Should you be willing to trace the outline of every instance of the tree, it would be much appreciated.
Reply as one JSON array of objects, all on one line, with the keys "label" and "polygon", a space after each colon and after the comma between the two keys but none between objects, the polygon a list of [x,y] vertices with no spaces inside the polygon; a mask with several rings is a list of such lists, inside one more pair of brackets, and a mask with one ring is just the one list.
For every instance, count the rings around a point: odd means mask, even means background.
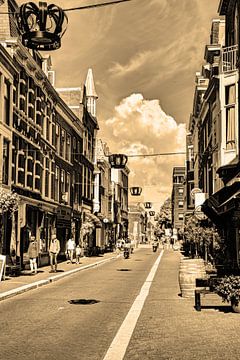
[{"label": "tree", "polygon": [[171,228],[172,220],[172,215],[171,210],[172,212],[171,198],[167,198],[161,207],[159,213],[156,215],[157,221],[156,227],[154,232],[156,236],[161,237],[161,236],[164,232],[164,229],[167,228]]},{"label": "tree", "polygon": [[188,217],[184,226],[184,233],[183,231],[184,239],[184,245],[185,251],[189,256],[194,257],[200,257],[204,258],[206,262],[209,261],[213,263],[219,262],[221,257],[224,256],[224,252],[225,248],[224,241],[219,232],[217,228],[208,221],[203,221],[199,220],[193,215]]}]

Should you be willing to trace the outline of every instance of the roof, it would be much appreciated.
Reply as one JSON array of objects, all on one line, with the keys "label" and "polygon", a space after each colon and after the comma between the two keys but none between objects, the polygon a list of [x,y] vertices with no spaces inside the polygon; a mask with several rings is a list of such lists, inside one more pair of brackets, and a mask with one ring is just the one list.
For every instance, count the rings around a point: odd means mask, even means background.
[{"label": "roof", "polygon": [[85,84],[86,88],[86,96],[89,97],[93,97],[98,98],[98,96],[96,92],[93,77],[93,73],[91,68],[89,68],[88,71],[86,80]]},{"label": "roof", "polygon": [[221,15],[226,15],[227,9],[228,9],[229,1],[230,0],[220,0],[220,3],[218,9],[218,13]]}]

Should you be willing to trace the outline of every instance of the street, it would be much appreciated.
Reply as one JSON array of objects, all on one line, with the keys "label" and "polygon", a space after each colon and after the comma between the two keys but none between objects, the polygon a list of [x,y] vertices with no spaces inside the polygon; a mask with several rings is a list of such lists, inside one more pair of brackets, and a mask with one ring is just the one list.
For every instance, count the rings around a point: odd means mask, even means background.
[{"label": "street", "polygon": [[[101,359],[108,348],[115,334],[120,326],[146,278],[151,267],[157,257],[150,249],[140,249],[127,260],[120,258],[97,268],[81,272],[37,290],[31,291],[27,293],[5,301],[0,304],[1,328],[1,358],[5,360],[17,359]],[[69,301],[76,299],[93,299],[100,302],[90,305],[82,305],[70,304]]]},{"label": "street", "polygon": [[[127,261],[121,257],[96,268],[85,270],[43,287],[0,302],[1,330],[1,360],[23,359],[52,360],[63,359],[100,360],[108,358],[114,360],[125,358],[125,360],[142,359],[239,359],[240,353],[240,346],[235,336],[240,327],[238,314],[231,313],[230,307],[222,303],[220,298],[210,297],[203,302],[203,309],[201,313],[196,312],[194,308],[194,299],[184,299],[179,296],[178,277],[178,269],[180,257],[180,253],[172,250],[165,250],[162,257],[147,298],[145,302],[133,333],[129,338],[128,330],[124,336],[130,341],[125,355],[109,353],[109,348],[154,264],[160,255],[160,251],[153,253],[150,247],[138,249]],[[94,300],[91,304],[70,304],[71,300]]]}]

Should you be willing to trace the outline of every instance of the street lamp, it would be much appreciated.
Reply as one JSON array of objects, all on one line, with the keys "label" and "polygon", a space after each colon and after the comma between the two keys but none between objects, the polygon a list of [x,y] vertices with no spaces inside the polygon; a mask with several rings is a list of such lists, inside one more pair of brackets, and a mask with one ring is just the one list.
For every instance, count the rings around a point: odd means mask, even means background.
[{"label": "street lamp", "polygon": [[155,211],[149,211],[149,215],[152,216],[156,215],[155,214]]},{"label": "street lamp", "polygon": [[122,154],[112,154],[110,155],[109,156],[109,162],[112,168],[120,169],[124,169],[128,159],[126,155]]},{"label": "street lamp", "polygon": [[142,191],[142,188],[140,187],[131,187],[130,190],[131,195],[134,196],[140,196]]},{"label": "street lamp", "polygon": [[152,207],[152,203],[150,202],[146,202],[145,201],[144,206],[146,209],[150,209]]},{"label": "street lamp", "polygon": [[59,7],[53,4],[47,5],[47,2],[39,2],[39,6],[32,2],[21,5],[17,14],[17,21],[19,30],[22,36],[23,45],[29,48],[36,50],[52,50],[59,49],[61,45],[61,38],[65,32],[62,28],[65,18],[67,22],[67,18],[63,10]]}]

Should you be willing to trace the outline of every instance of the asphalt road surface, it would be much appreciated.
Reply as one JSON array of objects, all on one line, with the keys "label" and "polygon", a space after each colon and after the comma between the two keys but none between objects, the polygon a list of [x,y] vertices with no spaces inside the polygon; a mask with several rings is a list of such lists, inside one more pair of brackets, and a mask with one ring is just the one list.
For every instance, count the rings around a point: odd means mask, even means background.
[{"label": "asphalt road surface", "polygon": [[[99,360],[104,359],[114,338],[122,324],[146,280],[160,253],[153,253],[151,248],[142,248],[137,251],[128,259],[119,258],[96,268],[82,271],[46,286],[15,297],[0,303],[0,360],[64,360],[68,359],[89,360]],[[110,355],[110,359],[114,360],[114,356]]]}]

